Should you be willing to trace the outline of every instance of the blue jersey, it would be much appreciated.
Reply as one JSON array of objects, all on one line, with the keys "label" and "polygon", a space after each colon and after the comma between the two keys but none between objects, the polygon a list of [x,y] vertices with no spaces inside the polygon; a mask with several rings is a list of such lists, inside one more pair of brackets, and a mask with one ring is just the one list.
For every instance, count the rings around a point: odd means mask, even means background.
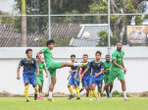
[{"label": "blue jersey", "polygon": [[[88,66],[89,68],[90,62],[87,62],[87,65],[82,66],[82,71],[84,72],[86,68],[87,70]],[[84,77],[87,76],[89,76],[91,71],[90,67],[88,70],[84,75]]]},{"label": "blue jersey", "polygon": [[33,58],[30,60],[28,60],[25,58],[21,60],[19,64],[19,66],[23,66],[23,73],[25,74],[29,74],[27,75],[31,74],[29,75],[35,74],[36,69],[38,65],[37,64],[36,60]]},{"label": "blue jersey", "polygon": [[[104,70],[104,63],[102,61],[98,62],[97,63],[94,59],[94,61],[90,62],[89,68],[90,66],[92,73],[93,76],[98,73],[102,70]],[[98,75],[98,77],[99,77],[99,76]]]},{"label": "blue jersey", "polygon": [[[78,68],[78,66],[73,66],[72,65],[71,70],[77,70]],[[71,77],[75,77],[74,76],[76,72],[73,72],[71,76]],[[78,75],[79,77],[79,74]]]}]

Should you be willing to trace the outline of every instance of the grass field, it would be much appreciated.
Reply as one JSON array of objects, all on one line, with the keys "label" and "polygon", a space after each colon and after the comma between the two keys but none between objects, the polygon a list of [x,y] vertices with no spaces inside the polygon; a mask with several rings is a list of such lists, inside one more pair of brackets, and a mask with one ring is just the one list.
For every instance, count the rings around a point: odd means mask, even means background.
[{"label": "grass field", "polygon": [[91,101],[87,98],[81,98],[81,100],[76,100],[74,99],[69,101],[67,98],[55,98],[53,103],[50,102],[49,103],[45,97],[43,101],[33,101],[33,99],[31,99],[31,102],[27,103],[24,100],[24,98],[18,97],[1,97],[0,100],[0,110],[148,110],[148,98],[129,98],[129,100],[127,101],[125,101],[121,98],[115,98],[109,99],[103,98],[101,101],[97,102],[96,101],[96,100]]}]

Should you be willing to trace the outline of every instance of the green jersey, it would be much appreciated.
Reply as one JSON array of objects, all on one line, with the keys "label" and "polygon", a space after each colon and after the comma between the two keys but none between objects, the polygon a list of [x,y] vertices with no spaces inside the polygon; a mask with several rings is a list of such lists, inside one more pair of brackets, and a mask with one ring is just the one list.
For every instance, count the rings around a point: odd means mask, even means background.
[{"label": "green jersey", "polygon": [[46,47],[47,48],[44,48],[41,50],[44,56],[45,62],[47,67],[49,67],[49,66],[54,60],[53,56],[50,49]]},{"label": "green jersey", "polygon": [[112,64],[111,60],[110,62],[105,61],[104,64],[104,68],[105,66],[104,70],[108,72],[106,73],[104,74],[107,75],[108,75]]},{"label": "green jersey", "polygon": [[[115,60],[116,60],[116,61],[118,65],[122,65],[123,58],[125,53],[124,52],[124,51],[119,52],[119,50],[118,52],[117,50],[113,52],[112,55],[112,61]],[[116,67],[113,63],[112,65],[112,69],[117,70],[121,69],[117,67]]]},{"label": "green jersey", "polygon": [[39,70],[39,77],[41,77],[42,79],[43,75],[43,70],[46,70],[46,68],[45,64],[41,62],[42,63],[38,64]]}]

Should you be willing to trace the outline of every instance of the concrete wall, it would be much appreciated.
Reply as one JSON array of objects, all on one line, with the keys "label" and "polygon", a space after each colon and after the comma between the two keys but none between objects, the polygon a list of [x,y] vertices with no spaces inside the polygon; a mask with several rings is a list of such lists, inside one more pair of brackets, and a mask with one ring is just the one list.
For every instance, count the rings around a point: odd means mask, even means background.
[{"label": "concrete wall", "polygon": [[[148,82],[147,77],[148,79],[148,74],[147,70],[148,64],[148,47],[125,47],[122,49],[126,52],[125,59],[125,64],[128,70],[128,71],[126,75],[127,87],[127,91],[129,92],[133,92],[148,91],[148,85],[147,87]],[[23,94],[23,80],[17,81],[16,78],[16,69],[20,59],[25,57],[25,56],[24,52],[26,48],[0,48],[0,92],[5,90],[6,91],[15,94]],[[107,54],[107,49],[106,47],[98,48],[93,48],[89,47],[85,48],[72,48],[68,47],[64,48],[56,48],[53,52],[56,61],[70,61],[69,58],[70,54],[76,54],[78,59],[76,60],[81,61],[81,57],[84,53],[88,54],[90,59],[88,60],[91,60],[95,58],[94,54],[97,50],[101,50],[103,54],[102,57],[104,58],[101,60],[105,60],[104,59],[105,54]],[[63,92],[68,93],[67,86],[67,77],[69,69],[70,68],[65,68],[57,70],[57,83],[55,88],[55,92]],[[121,91],[120,86],[120,81],[116,80],[114,85],[114,89]],[[48,91],[47,87],[49,86],[49,79],[45,79],[44,92]],[[37,51],[41,49],[39,48],[33,48],[34,52],[34,56],[35,56]],[[34,92],[33,91],[32,87],[30,87],[30,93]],[[110,49],[113,51],[115,48]]]}]

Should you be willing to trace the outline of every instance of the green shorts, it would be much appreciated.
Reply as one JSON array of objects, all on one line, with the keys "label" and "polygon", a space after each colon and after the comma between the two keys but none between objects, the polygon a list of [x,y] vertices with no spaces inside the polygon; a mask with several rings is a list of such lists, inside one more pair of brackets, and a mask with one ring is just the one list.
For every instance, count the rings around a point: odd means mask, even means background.
[{"label": "green shorts", "polygon": [[110,79],[109,74],[105,75],[107,74],[104,74],[104,83],[107,84],[110,82],[111,82]]},{"label": "green shorts", "polygon": [[56,76],[56,69],[62,68],[62,62],[54,62],[50,63],[48,67],[47,66],[49,73],[50,71],[51,78],[57,77]]},{"label": "green shorts", "polygon": [[108,82],[113,83],[116,78],[118,78],[118,80],[125,80],[124,73],[125,72],[121,69],[117,69],[119,70],[111,70],[111,72],[109,76],[110,81]]},{"label": "green shorts", "polygon": [[36,81],[38,86],[43,86],[44,80],[44,78],[42,77],[36,77]]}]

